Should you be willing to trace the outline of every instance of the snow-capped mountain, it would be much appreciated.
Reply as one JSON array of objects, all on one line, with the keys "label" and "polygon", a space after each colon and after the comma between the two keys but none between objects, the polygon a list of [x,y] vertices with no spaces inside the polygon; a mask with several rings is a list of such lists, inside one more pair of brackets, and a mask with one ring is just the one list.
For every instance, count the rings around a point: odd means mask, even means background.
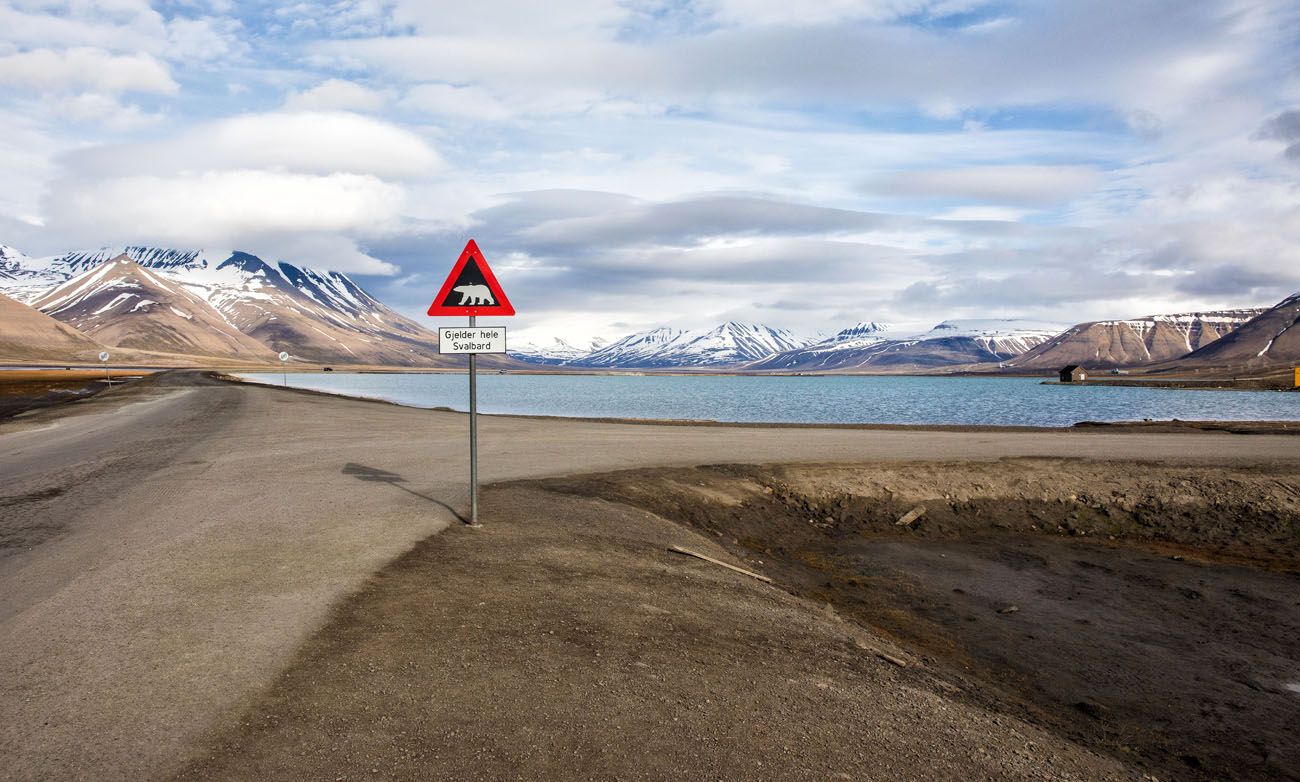
[{"label": "snow-capped mountain", "polygon": [[728,322],[711,329],[684,331],[663,327],[630,335],[571,363],[575,366],[617,368],[660,368],[722,366],[752,361],[779,352],[808,345],[808,341],[785,330],[761,324]]},{"label": "snow-capped mountain", "polygon": [[1050,340],[1008,363],[1012,367],[1024,369],[1056,369],[1072,364],[1095,368],[1135,366],[1175,359],[1211,344],[1262,313],[1265,309],[1244,309],[1211,312],[1156,315],[1140,318],[1082,323],[1071,327]]},{"label": "snow-capped mountain", "polygon": [[756,370],[819,371],[866,369],[900,371],[1002,361],[1020,354],[1056,335],[1063,327],[1057,324],[1013,319],[983,319],[979,320],[946,321],[921,334],[902,335],[893,333],[887,325],[872,322],[859,324],[817,344],[776,354],[750,364],[747,368]]},{"label": "snow-capped mountain", "polygon": [[273,265],[245,252],[220,252],[128,246],[120,248],[110,247],[33,259],[6,247],[0,267],[0,291],[31,304],[46,292],[123,255],[166,281],[177,283],[206,302],[224,322],[276,352],[283,350],[310,361],[400,365],[439,363],[435,333],[387,308],[345,275],[337,272],[323,272],[283,262]]},{"label": "snow-capped mountain", "polygon": [[178,282],[141,266],[124,254],[99,264],[48,291],[31,303],[32,307],[106,345],[195,356],[231,357],[254,361],[271,361],[274,355],[268,347],[240,331],[226,320],[202,298]]},{"label": "snow-capped mountain", "polygon": [[595,367],[625,367],[646,366],[656,355],[684,333],[679,330],[666,327],[659,327],[646,331],[634,333],[616,341],[573,362],[577,365]]},{"label": "snow-capped mountain", "polygon": [[1257,368],[1283,366],[1293,367],[1300,363],[1300,293],[1296,293],[1244,323],[1240,323],[1232,331],[1172,363],[1171,368],[1188,369],[1246,367]]},{"label": "snow-capped mountain", "polygon": [[43,273],[31,258],[11,246],[0,244],[0,292],[14,299],[26,303],[54,285],[67,279],[66,276],[52,277]]},{"label": "snow-capped mountain", "polygon": [[119,248],[106,246],[92,251],[79,251],[56,256],[32,258],[9,246],[0,246],[0,289],[14,298],[29,303],[52,288],[100,265],[124,254],[146,267],[160,272],[178,269],[190,270],[204,268],[210,261],[199,251],[188,252],[133,246]]},{"label": "snow-capped mountain", "polygon": [[868,322],[860,322],[850,327],[841,330],[831,337],[820,341],[815,344],[830,343],[842,343],[857,340],[868,340],[877,341],[884,338],[883,335],[891,331],[891,325],[883,323],[870,321]]},{"label": "snow-capped mountain", "polygon": [[508,354],[516,358],[532,363],[547,365],[560,365],[580,359],[606,346],[609,341],[602,338],[594,338],[582,346],[573,344],[559,337],[556,337],[547,342],[522,341],[517,343],[508,342]]},{"label": "snow-capped mountain", "polygon": [[24,261],[30,260],[26,256],[15,248],[7,245],[0,244],[0,279],[13,279],[15,273],[22,268]]},{"label": "snow-capped mountain", "polygon": [[1064,330],[1065,324],[1017,319],[971,319],[967,320],[944,321],[919,338],[923,340],[968,339],[991,354],[1008,357],[1019,355],[1056,336]]}]

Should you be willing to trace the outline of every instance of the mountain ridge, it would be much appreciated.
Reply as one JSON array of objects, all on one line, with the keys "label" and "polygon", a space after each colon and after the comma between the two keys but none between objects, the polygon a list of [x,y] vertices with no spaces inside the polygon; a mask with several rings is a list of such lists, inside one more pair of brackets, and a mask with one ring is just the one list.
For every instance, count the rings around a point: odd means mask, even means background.
[{"label": "mountain ridge", "polygon": [[[213,252],[130,245],[122,248],[104,247],[33,259],[6,245],[0,259],[0,290],[29,305],[50,291],[123,255],[160,278],[178,284],[207,303],[222,321],[273,352],[284,350],[301,359],[325,363],[444,366],[459,363],[438,355],[436,333],[390,309],[341,272],[323,272],[281,261],[273,265],[246,251]],[[165,341],[139,348],[171,353],[175,348]]]},{"label": "mountain ridge", "polygon": [[1159,370],[1256,369],[1267,369],[1300,365],[1300,293],[1296,293],[1267,309],[1221,338],[1183,356],[1158,366]]},{"label": "mountain ridge", "polygon": [[53,288],[31,302],[32,307],[72,327],[101,343],[117,347],[201,356],[224,357],[270,361],[274,355],[269,348],[228,323],[206,301],[175,281],[168,281],[123,254],[99,264]]},{"label": "mountain ridge", "polygon": [[730,321],[709,329],[683,330],[661,327],[631,334],[579,359],[569,362],[571,366],[590,368],[684,368],[740,364],[780,351],[807,344],[808,340],[796,336],[787,330],[761,324]]},{"label": "mountain ridge", "polygon": [[[139,245],[98,248],[33,259],[9,245],[0,245],[0,292],[40,308],[107,345],[172,355],[228,356],[258,362],[281,350],[308,362],[395,366],[451,366],[461,360],[438,355],[435,332],[392,310],[343,273],[280,261],[268,262],[250,252],[172,249]],[[1253,320],[1290,303],[1300,308],[1300,293],[1273,307],[1172,314],[1086,322],[1072,326],[1019,319],[947,319],[926,331],[909,333],[889,324],[866,320],[814,340],[768,324],[729,321],[710,328],[685,330],[664,326],[630,334],[611,343],[576,344],[561,338],[514,344],[506,357],[485,357],[492,366],[555,366],[579,369],[719,369],[760,372],[930,372],[957,368],[1044,371],[1075,363],[1093,368],[1251,365],[1290,363],[1296,318],[1276,313],[1269,322],[1206,353],[1208,349]],[[82,296],[76,306],[66,306],[54,291],[124,258],[135,266],[112,298]]]},{"label": "mountain ridge", "polygon": [[1073,364],[1092,369],[1139,367],[1179,358],[1214,342],[1264,312],[1267,308],[1244,309],[1153,315],[1127,319],[1091,321],[1077,324],[1008,363],[1010,367],[1021,369],[1056,369]]},{"label": "mountain ridge", "polygon": [[826,341],[771,355],[750,364],[745,368],[757,371],[842,371],[869,368],[884,371],[913,371],[1002,361],[1020,354],[1056,334],[1060,325],[1018,319],[977,319],[964,321],[947,320],[920,334],[896,335],[888,327],[878,323],[862,324],[842,331]]}]

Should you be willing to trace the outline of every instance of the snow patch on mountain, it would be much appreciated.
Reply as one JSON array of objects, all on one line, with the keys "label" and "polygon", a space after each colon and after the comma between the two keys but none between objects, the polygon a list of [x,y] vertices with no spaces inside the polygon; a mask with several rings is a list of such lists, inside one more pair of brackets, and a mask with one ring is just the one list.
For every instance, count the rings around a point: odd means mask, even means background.
[{"label": "snow patch on mountain", "polygon": [[992,354],[1002,354],[1019,355],[1067,330],[1068,324],[1020,319],[972,319],[966,320],[944,321],[929,331],[917,337],[917,341],[936,339],[970,339]]},{"label": "snow patch on mountain", "polygon": [[710,329],[683,331],[662,327],[630,335],[571,363],[589,367],[655,368],[716,366],[748,362],[776,353],[807,345],[809,341],[786,330],[762,324],[744,323],[732,321]]},{"label": "snow patch on mountain", "polygon": [[750,369],[794,371],[845,370],[890,367],[930,367],[998,361],[1018,355],[1052,338],[1065,327],[1059,324],[1019,319],[972,319],[945,321],[925,331],[914,331],[906,327],[896,327],[876,322],[864,322],[844,330],[828,340],[805,347],[786,351],[761,359],[749,365]]},{"label": "snow patch on mountain", "polygon": [[557,336],[549,340],[536,341],[524,340],[514,344],[507,340],[509,355],[527,362],[548,365],[560,365],[578,360],[606,346],[609,341],[602,338],[594,338],[582,344],[576,345]]}]

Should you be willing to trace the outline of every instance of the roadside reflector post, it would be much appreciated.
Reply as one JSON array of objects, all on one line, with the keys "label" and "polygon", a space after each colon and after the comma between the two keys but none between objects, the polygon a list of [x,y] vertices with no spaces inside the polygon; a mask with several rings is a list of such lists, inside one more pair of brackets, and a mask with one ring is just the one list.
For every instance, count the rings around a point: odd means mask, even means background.
[{"label": "roadside reflector post", "polygon": [[468,316],[468,328],[439,328],[439,354],[468,354],[470,511],[468,525],[479,527],[478,512],[477,361],[478,353],[502,354],[506,352],[506,327],[477,327],[477,315],[514,315],[515,311],[475,242],[470,239],[427,312],[429,316]]}]

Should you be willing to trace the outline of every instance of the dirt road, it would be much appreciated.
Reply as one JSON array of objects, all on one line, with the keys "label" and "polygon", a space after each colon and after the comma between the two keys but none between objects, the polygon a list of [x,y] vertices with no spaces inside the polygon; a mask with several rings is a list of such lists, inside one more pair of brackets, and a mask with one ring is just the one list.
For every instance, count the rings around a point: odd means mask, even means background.
[{"label": "dirt road", "polygon": [[[103,394],[67,409],[43,411],[0,424],[0,766],[0,777],[15,779],[161,778],[180,769],[212,732],[233,724],[290,663],[296,650],[324,624],[330,607],[361,588],[373,573],[449,524],[465,501],[465,416],[207,380],[199,373],[173,373]],[[646,466],[691,466],[699,464],[1058,456],[1244,464],[1298,460],[1294,437],[1132,433],[972,433],[755,428],[663,427],[499,418],[481,422],[481,472],[485,482]]]}]

